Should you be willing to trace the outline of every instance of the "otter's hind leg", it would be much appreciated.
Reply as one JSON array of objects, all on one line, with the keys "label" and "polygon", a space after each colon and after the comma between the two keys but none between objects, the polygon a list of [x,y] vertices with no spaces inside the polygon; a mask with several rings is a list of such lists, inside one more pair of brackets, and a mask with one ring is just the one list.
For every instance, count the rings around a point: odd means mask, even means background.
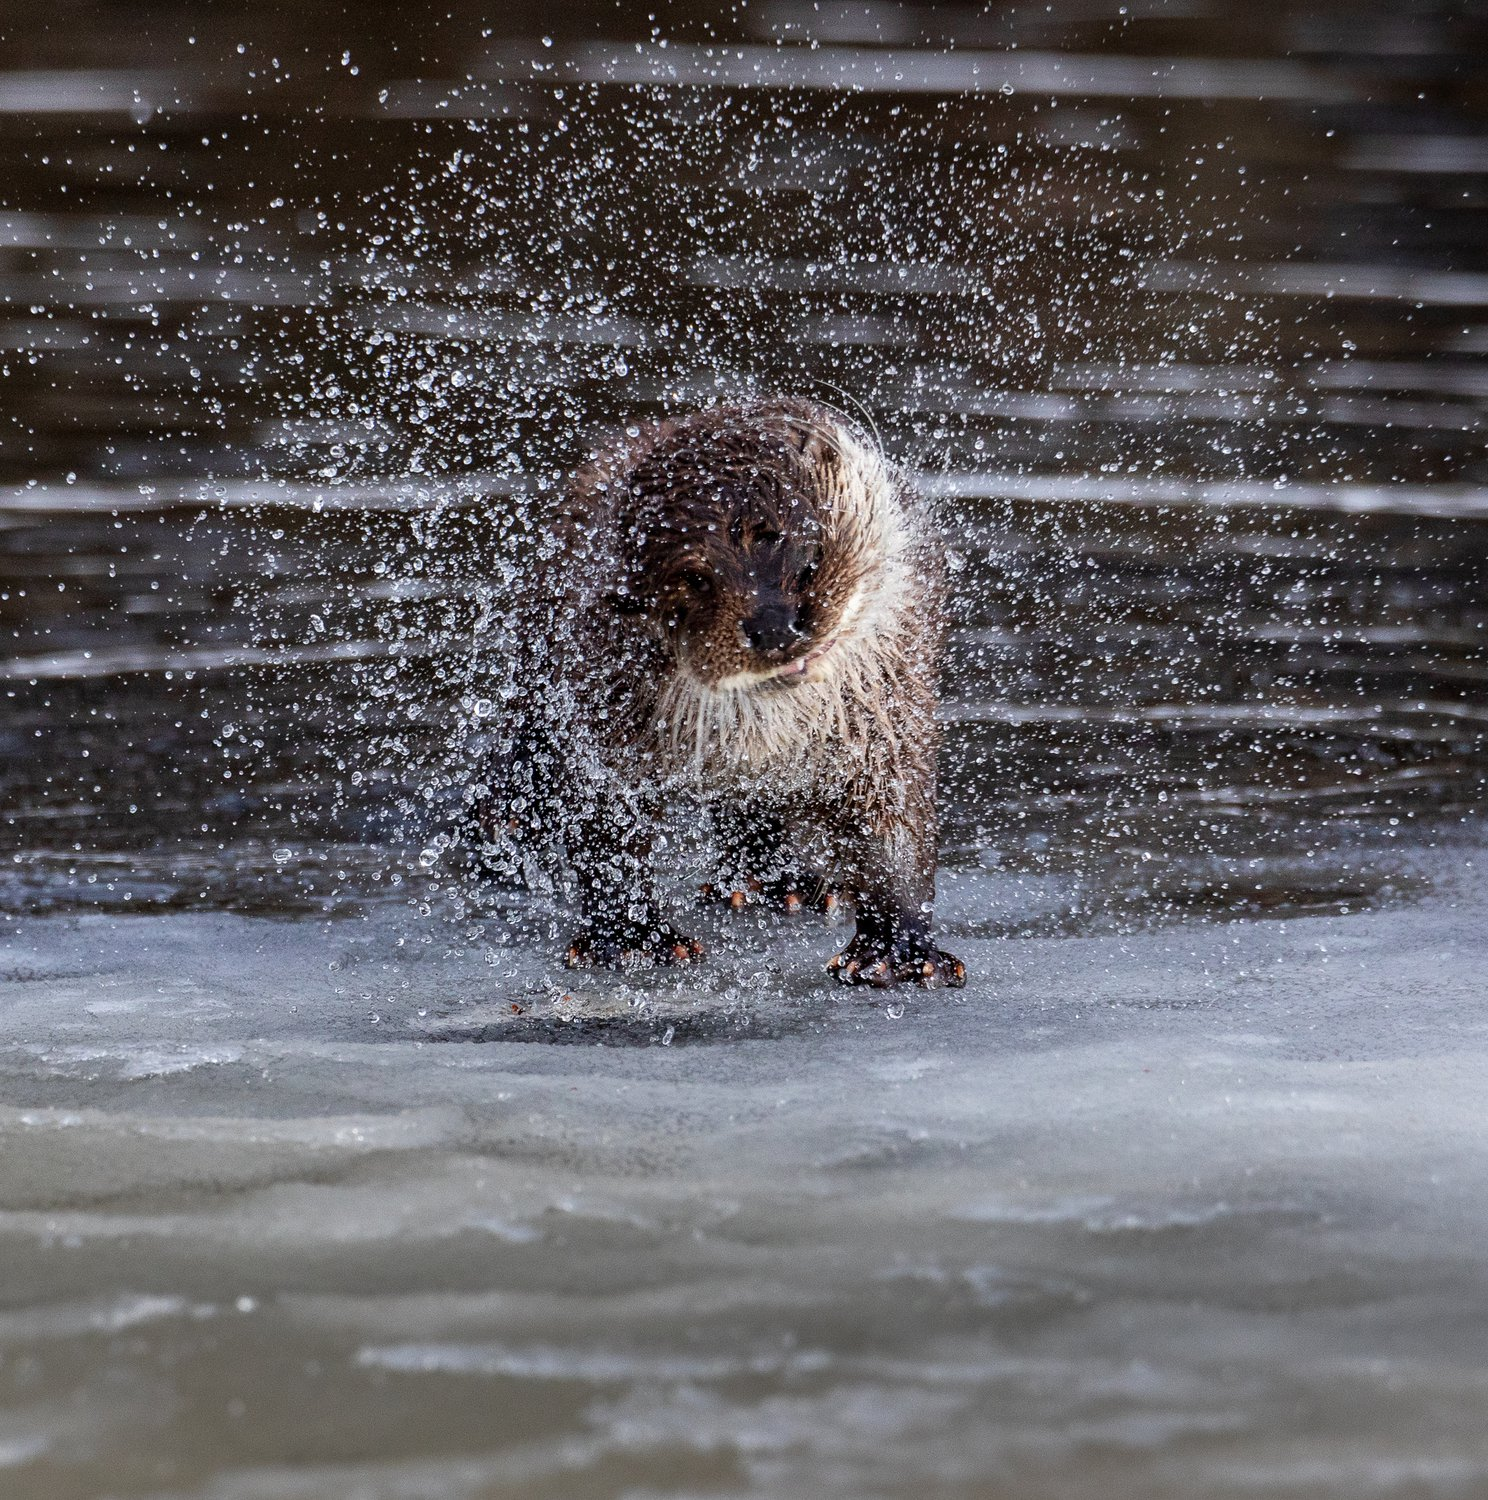
[{"label": "otter's hind leg", "polygon": [[776,811],[765,804],[747,803],[715,807],[710,811],[719,854],[719,879],[701,887],[700,899],[726,902],[736,910],[759,901],[792,913],[808,909],[832,911],[839,899],[823,876],[809,866],[794,846],[786,820]]}]

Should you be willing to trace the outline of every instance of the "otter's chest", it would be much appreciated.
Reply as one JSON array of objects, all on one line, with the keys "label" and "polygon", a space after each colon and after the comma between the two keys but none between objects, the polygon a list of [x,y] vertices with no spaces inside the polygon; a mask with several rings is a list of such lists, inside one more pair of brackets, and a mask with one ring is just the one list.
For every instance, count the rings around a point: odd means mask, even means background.
[{"label": "otter's chest", "polygon": [[766,791],[773,795],[819,789],[844,779],[853,758],[849,714],[816,684],[805,684],[798,688],[721,693],[704,690],[675,695],[657,719],[653,752],[665,773],[700,791]]}]

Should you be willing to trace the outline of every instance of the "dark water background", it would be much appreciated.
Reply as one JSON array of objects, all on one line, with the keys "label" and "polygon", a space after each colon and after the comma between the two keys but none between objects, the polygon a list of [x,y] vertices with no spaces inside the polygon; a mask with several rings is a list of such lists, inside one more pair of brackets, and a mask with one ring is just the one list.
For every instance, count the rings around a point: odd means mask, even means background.
[{"label": "dark water background", "polygon": [[320,909],[392,879],[384,839],[433,839],[478,746],[482,632],[500,628],[503,574],[533,497],[604,425],[751,386],[799,388],[866,407],[892,450],[942,495],[961,566],[947,691],[947,857],[1080,877],[1050,920],[1345,906],[1405,875],[1390,847],[1414,825],[1449,831],[1483,799],[1487,509],[1484,15],[1476,6],[1149,4],[1126,6],[710,6],[507,8],[417,18],[387,6],[76,6],[8,14],[0,31],[0,344],[0,599],[4,628],[4,907]]}]

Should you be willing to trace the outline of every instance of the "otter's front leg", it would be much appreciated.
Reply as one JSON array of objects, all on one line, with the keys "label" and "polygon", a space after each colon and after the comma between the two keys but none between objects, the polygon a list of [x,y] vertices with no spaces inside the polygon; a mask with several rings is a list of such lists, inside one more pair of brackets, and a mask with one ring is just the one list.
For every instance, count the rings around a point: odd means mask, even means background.
[{"label": "otter's front leg", "polygon": [[884,988],[904,980],[929,987],[960,987],[966,983],[965,964],[933,943],[931,929],[936,853],[933,799],[915,798],[885,810],[872,794],[860,796],[849,809],[861,840],[859,865],[854,877],[856,930],[847,947],[829,962],[828,969],[840,982]]},{"label": "otter's front leg", "polygon": [[582,924],[567,949],[566,960],[568,967],[621,967],[646,963],[679,964],[695,960],[702,955],[702,945],[678,932],[664,917],[655,892],[649,861],[656,809],[612,795],[578,816],[567,840],[569,861],[575,877]]}]

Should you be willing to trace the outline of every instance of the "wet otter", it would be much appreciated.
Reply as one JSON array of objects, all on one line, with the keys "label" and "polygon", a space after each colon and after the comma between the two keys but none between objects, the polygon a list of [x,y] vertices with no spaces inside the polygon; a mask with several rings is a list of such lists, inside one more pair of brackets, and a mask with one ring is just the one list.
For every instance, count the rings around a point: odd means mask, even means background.
[{"label": "wet otter", "polygon": [[525,611],[508,718],[485,798],[484,828],[523,847],[558,844],[566,854],[584,923],[567,951],[570,966],[689,961],[702,950],[664,917],[651,878],[660,811],[670,794],[687,794],[708,808],[733,878],[799,906],[814,860],[829,860],[833,879],[855,903],[856,934],[828,967],[844,983],[962,985],[965,967],[930,939],[936,851],[936,679],[941,633],[942,555],[919,503],[872,443],[840,415],[810,402],[780,399],[730,404],[634,428],[577,473],[547,543],[543,585]]}]

